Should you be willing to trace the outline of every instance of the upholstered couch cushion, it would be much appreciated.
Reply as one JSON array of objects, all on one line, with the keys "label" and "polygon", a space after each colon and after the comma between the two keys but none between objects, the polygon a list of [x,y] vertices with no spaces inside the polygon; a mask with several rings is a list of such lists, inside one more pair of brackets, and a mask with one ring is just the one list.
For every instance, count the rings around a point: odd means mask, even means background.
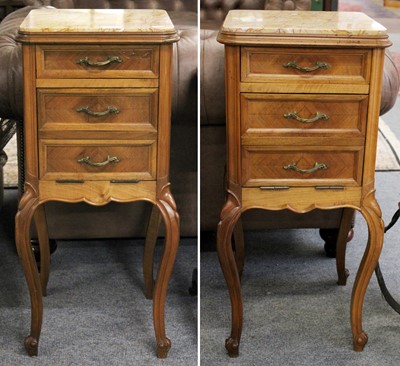
[{"label": "upholstered couch cushion", "polygon": [[21,48],[20,44],[16,42],[15,38],[20,24],[25,17],[34,7],[25,7],[14,12],[7,16],[0,24],[0,114],[1,118],[21,119],[23,114],[22,103],[22,71]]}]

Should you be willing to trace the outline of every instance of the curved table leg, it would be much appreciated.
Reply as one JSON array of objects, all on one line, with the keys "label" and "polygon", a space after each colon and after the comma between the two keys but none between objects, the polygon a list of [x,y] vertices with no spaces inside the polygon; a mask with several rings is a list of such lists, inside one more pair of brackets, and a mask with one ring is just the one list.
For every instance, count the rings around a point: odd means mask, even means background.
[{"label": "curved table leg", "polygon": [[347,279],[349,275],[348,271],[345,267],[345,259],[348,236],[352,226],[353,219],[354,213],[354,209],[348,208],[344,208],[343,211],[339,229],[336,246],[336,263],[338,278],[338,285],[346,285]]},{"label": "curved table leg", "polygon": [[154,282],[153,275],[154,253],[158,234],[161,223],[162,217],[159,210],[157,206],[153,205],[151,212],[147,229],[145,244],[144,248],[143,267],[144,283],[145,291],[145,295],[147,299],[153,299],[153,292]]},{"label": "curved table leg", "polygon": [[241,213],[240,203],[233,194],[228,194],[227,200],[221,212],[221,216],[217,231],[217,250],[220,264],[226,280],[231,302],[232,312],[232,321],[231,334],[224,344],[230,357],[237,357],[239,354],[239,347],[242,328],[243,312],[239,273],[233,253],[231,242],[232,234],[236,222],[239,218]]},{"label": "curved table leg", "polygon": [[239,278],[241,279],[244,267],[245,252],[244,245],[244,235],[242,222],[241,217],[239,217],[233,231],[233,235],[235,246],[235,257],[236,265],[238,270]]},{"label": "curved table leg", "polygon": [[42,295],[46,297],[47,291],[47,285],[49,277],[50,265],[50,246],[49,242],[47,224],[45,212],[44,205],[39,205],[35,211],[33,217],[35,224],[37,232],[40,251],[40,278],[42,291]]},{"label": "curved table leg", "polygon": [[42,294],[42,287],[37,267],[32,250],[30,242],[30,224],[35,211],[38,205],[38,200],[32,189],[27,188],[25,193],[21,199],[19,206],[19,210],[16,216],[16,244],[28,286],[30,295],[31,305],[31,326],[30,335],[26,337],[24,343],[27,353],[31,356],[36,356],[38,353],[38,344],[41,330],[43,313]]},{"label": "curved table leg", "polygon": [[161,196],[157,201],[157,205],[164,219],[166,232],[165,235],[164,248],[156,279],[153,297],[153,316],[155,332],[157,344],[157,358],[166,358],[172,342],[166,336],[165,331],[164,308],[168,284],[170,279],[177,252],[179,241],[179,217],[174,200],[170,192],[169,184],[162,189]]},{"label": "curved table leg", "polygon": [[365,293],[369,282],[377,263],[382,249],[384,230],[384,225],[381,216],[381,211],[374,195],[373,191],[365,197],[362,203],[361,211],[368,225],[369,237],[368,243],[359,268],[356,277],[353,289],[351,301],[351,321],[353,337],[353,346],[355,351],[362,351],[369,338],[362,328],[362,309]]},{"label": "curved table leg", "polygon": [[[241,218],[240,216],[234,228],[233,235],[235,246],[235,259],[238,270],[240,280],[241,279],[244,267],[244,256],[245,258],[244,240],[243,227]],[[226,178],[227,176],[227,168],[225,164],[224,175],[224,183],[225,201],[229,197],[228,188],[228,182]]]}]

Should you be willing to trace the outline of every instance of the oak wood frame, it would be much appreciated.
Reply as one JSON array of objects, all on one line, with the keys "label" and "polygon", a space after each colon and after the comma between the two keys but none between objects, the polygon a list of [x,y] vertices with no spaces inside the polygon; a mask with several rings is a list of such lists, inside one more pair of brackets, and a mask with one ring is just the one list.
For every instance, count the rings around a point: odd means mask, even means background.
[{"label": "oak wood frame", "polygon": [[[369,233],[369,239],[355,279],[351,300],[351,322],[354,351],[362,351],[368,339],[362,327],[362,309],[364,296],[370,279],[378,260],[382,248],[384,227],[379,206],[375,198],[374,179],[380,96],[383,66],[384,50],[391,43],[384,37],[377,39],[359,39],[355,42],[344,38],[317,37],[275,36],[220,32],[218,40],[225,45],[226,107],[227,151],[226,200],[221,212],[217,232],[217,250],[219,259],[228,287],[232,307],[231,332],[225,343],[229,356],[234,357],[239,356],[239,347],[242,329],[243,310],[240,280],[244,263],[244,255],[243,240],[240,217],[245,211],[256,208],[271,210],[279,210],[288,209],[298,213],[304,213],[316,209],[344,208],[337,243],[337,262],[338,284],[345,285],[348,273],[345,267],[345,255],[347,236],[350,228],[354,210],[359,210],[367,222]],[[346,187],[342,190],[316,190],[312,185],[303,187],[295,184],[288,189],[282,190],[266,190],[242,187],[242,170],[241,109],[240,94],[244,92],[269,93],[306,93],[347,94],[351,89],[354,93],[368,95],[367,113],[363,112],[366,126],[366,136],[360,147],[363,148],[363,164],[360,168],[361,178],[358,185]],[[270,83],[243,82],[242,48],[256,47],[269,47],[273,50],[282,47],[313,47],[317,53],[319,47],[339,48],[368,50],[366,74],[370,85],[344,84],[325,84],[319,80],[317,84],[309,83],[287,84],[276,82]],[[291,138],[288,134],[285,145],[307,145],[306,140],[299,137]],[[329,137],[320,139],[315,145],[325,146],[330,144],[330,138],[339,140],[340,136],[333,134]],[[279,149],[280,140],[269,143]],[[232,234],[235,240],[236,254],[232,248]]]},{"label": "oak wood frame", "polygon": [[[172,42],[176,42],[179,38],[176,33],[166,34],[106,34],[102,33],[76,34],[61,33],[55,34],[19,34],[18,40],[22,42],[24,79],[25,182],[24,193],[20,201],[16,221],[16,244],[28,285],[31,302],[31,325],[30,333],[25,339],[24,343],[29,356],[37,355],[43,315],[43,307],[42,296],[46,295],[47,284],[49,275],[50,261],[46,218],[43,204],[48,201],[83,202],[98,206],[104,205],[112,201],[119,202],[129,202],[144,200],[152,203],[157,220],[150,220],[144,260],[147,266],[144,271],[151,274],[151,281],[145,276],[145,293],[148,298],[153,298],[153,317],[156,340],[156,353],[159,358],[166,358],[172,342],[165,335],[164,308],[168,284],[175,260],[179,241],[179,217],[174,199],[171,193],[169,179],[170,135],[170,126],[172,83]],[[151,156],[157,177],[151,180],[113,184],[110,180],[86,180],[82,183],[64,182],[60,184],[54,176],[52,180],[41,180],[39,175],[42,162],[38,151],[41,138],[39,131],[37,89],[44,88],[83,88],[88,87],[117,88],[132,87],[139,88],[158,87],[158,98],[156,99],[157,133],[152,132],[157,151]],[[114,44],[117,38],[119,44],[151,47],[159,60],[154,61],[158,68],[158,79],[95,79],[36,79],[37,48],[52,43],[71,45],[80,44]],[[165,224],[165,235],[163,255],[160,262],[156,280],[152,281],[153,254],[161,217]],[[41,254],[40,275],[36,265],[30,242],[30,225],[33,217],[37,229]],[[54,136],[67,143],[71,137],[71,130],[67,136]],[[124,138],[136,138],[128,133]],[[110,135],[117,132],[111,130]]]}]

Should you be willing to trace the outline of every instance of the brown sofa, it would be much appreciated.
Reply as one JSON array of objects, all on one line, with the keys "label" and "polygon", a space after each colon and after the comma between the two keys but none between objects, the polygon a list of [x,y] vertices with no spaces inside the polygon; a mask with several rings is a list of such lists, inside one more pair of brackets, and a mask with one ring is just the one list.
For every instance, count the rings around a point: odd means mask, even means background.
[{"label": "brown sofa", "polygon": [[[225,152],[225,100],[224,77],[224,47],[216,41],[218,31],[228,11],[232,9],[302,10],[310,10],[312,0],[201,0],[200,19],[200,73],[201,156],[201,210],[200,229],[202,233],[202,247],[207,248],[214,243],[207,233],[215,231],[219,218],[219,214],[224,202],[224,170],[226,157]],[[338,228],[342,210],[322,211],[315,210],[307,214],[297,214],[290,211],[271,212],[256,210],[252,210],[243,216],[244,229],[255,230],[274,228],[320,228],[331,229]],[[399,77],[395,66],[389,54],[386,55],[381,106],[381,114],[386,113],[394,105],[399,88]]]},{"label": "brown sofa", "polygon": [[[12,13],[0,23],[0,118],[10,118],[21,124],[23,112],[22,107],[22,86],[21,49],[15,38],[19,25],[31,9],[45,5],[60,8],[158,8],[167,10],[180,36],[180,41],[174,45],[173,95],[172,102],[171,167],[170,177],[173,191],[181,218],[181,236],[196,236],[197,232],[197,33],[197,0],[191,0],[124,0],[105,1],[93,0],[25,0],[27,6]],[[143,202],[128,204],[112,203],[103,207],[95,207],[84,204],[69,204],[53,202],[45,206],[49,229],[50,238],[87,238],[132,237],[144,236],[150,209],[149,204]]]}]

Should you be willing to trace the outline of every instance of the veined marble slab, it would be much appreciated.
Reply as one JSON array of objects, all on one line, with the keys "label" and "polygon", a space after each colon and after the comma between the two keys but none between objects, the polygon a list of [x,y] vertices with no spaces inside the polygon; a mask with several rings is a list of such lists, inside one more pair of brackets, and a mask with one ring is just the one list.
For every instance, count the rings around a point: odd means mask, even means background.
[{"label": "veined marble slab", "polygon": [[138,9],[63,9],[42,8],[32,10],[24,20],[20,27],[20,32],[26,33],[49,32],[122,32],[142,33],[146,32],[169,33],[176,32],[166,10]]},{"label": "veined marble slab", "polygon": [[303,11],[279,11],[257,10],[233,10],[228,13],[221,29],[222,33],[271,34],[315,35],[336,36],[361,36],[380,37],[388,35],[385,27],[363,13],[355,12],[325,12]]}]

